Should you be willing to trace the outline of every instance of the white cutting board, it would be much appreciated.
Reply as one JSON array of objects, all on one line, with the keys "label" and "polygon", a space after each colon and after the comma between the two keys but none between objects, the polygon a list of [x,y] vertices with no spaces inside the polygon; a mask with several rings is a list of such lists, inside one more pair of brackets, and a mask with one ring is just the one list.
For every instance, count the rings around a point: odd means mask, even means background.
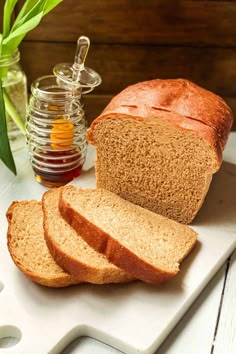
[{"label": "white cutting board", "polygon": [[[21,338],[17,345],[7,349],[7,354],[57,354],[74,339],[84,335],[92,337],[110,345],[128,354],[153,354],[207,283],[220,267],[236,246],[236,158],[233,150],[228,156],[232,163],[224,162],[220,172],[215,176],[206,200],[192,227],[199,232],[199,241],[193,252],[182,264],[180,273],[169,282],[161,286],[153,286],[144,284],[140,282],[122,285],[93,285],[85,284],[62,289],[49,289],[31,282],[15,267],[6,249],[6,245],[0,242],[0,337],[11,336]],[[73,183],[82,187],[91,187],[95,185],[94,169],[90,167],[95,153],[90,150],[85,172]],[[22,191],[15,195],[17,199],[25,199],[30,196]],[[5,238],[7,225],[4,221],[0,237]],[[38,188],[38,199],[42,196],[43,188]],[[0,349],[0,353],[6,353],[6,349]]]}]

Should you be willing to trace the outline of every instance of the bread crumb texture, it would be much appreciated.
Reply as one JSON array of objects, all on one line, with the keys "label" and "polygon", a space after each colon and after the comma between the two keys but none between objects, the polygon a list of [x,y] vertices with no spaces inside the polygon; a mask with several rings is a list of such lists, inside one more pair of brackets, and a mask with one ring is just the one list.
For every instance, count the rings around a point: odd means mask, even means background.
[{"label": "bread crumb texture", "polygon": [[105,188],[132,202],[157,213],[184,223],[189,223],[198,211],[208,190],[212,174],[215,169],[216,159],[214,151],[204,139],[198,137],[191,132],[187,132],[161,120],[155,119],[155,125],[148,121],[142,122],[136,121],[131,118],[124,118],[112,117],[100,121],[94,128],[93,135],[97,149],[96,169],[97,187]]},{"label": "bread crumb texture", "polygon": [[107,259],[104,255],[97,252],[86,243],[83,239],[61,216],[58,206],[59,198],[62,188],[58,188],[45,193],[43,197],[44,224],[45,236],[53,251],[54,257],[59,264],[70,273],[81,278],[83,281],[100,284],[113,282],[116,283],[133,280],[133,277],[111,263]]},{"label": "bread crumb texture", "polygon": [[[178,272],[180,263],[184,257],[188,254],[195,244],[197,236],[196,232],[186,226],[149,211],[131,203],[110,192],[103,189],[85,190],[79,190],[75,187],[69,186],[62,189],[62,200],[69,208],[73,207],[77,214],[81,215],[90,223],[97,226],[98,233],[107,235],[121,245],[120,252],[127,250],[144,263],[150,265],[155,268],[160,272],[169,273],[173,275]],[[132,263],[129,268],[132,270]]]},{"label": "bread crumb texture", "polygon": [[53,258],[50,253],[44,239],[43,219],[43,215],[41,203],[36,201],[24,201],[22,202],[14,202],[9,208],[7,213],[9,225],[8,230],[8,248],[12,258],[16,265],[31,279],[43,285],[54,287],[58,287],[70,285],[74,283],[79,283],[71,275],[63,271]]}]

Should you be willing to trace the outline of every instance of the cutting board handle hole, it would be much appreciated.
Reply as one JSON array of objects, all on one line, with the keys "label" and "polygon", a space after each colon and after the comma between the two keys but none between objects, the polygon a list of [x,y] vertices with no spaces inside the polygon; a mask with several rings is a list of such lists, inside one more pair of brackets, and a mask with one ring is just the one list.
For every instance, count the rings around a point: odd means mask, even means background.
[{"label": "cutting board handle hole", "polygon": [[19,328],[15,326],[7,325],[5,326],[0,326],[0,349],[3,348],[9,348],[14,346],[21,340],[22,334]]},{"label": "cutting board handle hole", "polygon": [[0,292],[4,289],[4,285],[0,280]]}]

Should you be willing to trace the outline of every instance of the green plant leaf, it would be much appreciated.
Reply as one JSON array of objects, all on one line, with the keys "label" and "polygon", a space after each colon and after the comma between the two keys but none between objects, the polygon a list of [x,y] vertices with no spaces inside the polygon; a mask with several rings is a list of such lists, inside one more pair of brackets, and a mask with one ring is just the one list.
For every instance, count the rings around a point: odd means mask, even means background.
[{"label": "green plant leaf", "polygon": [[42,1],[40,0],[26,0],[21,8],[21,9],[18,14],[16,20],[16,21],[20,21],[22,17],[24,17],[32,8],[33,7],[34,7],[37,2]]},{"label": "green plant leaf", "polygon": [[3,44],[7,44],[11,40],[14,38],[24,34],[24,35],[31,30],[36,27],[39,23],[43,16],[43,11],[42,11],[27,21],[18,28],[10,33],[7,37],[3,39]]},{"label": "green plant leaf", "polygon": [[43,16],[47,14],[48,13],[61,2],[64,0],[27,0],[26,2],[19,13],[13,25],[12,30],[12,31],[18,28],[24,23],[30,19],[35,16],[40,12],[43,11]]},{"label": "green plant leaf", "polygon": [[40,13],[29,20],[21,26],[14,31],[9,34],[6,38],[4,38],[2,42],[3,46],[3,50],[10,52],[14,51],[19,45],[22,40],[27,33],[34,28],[39,24],[42,18],[44,12],[40,12]]},{"label": "green plant leaf", "polygon": [[47,0],[46,2],[43,10],[45,16],[48,13],[60,3],[64,0]]},{"label": "green plant leaf", "polygon": [[19,13],[16,19],[13,24],[11,32],[15,31],[18,28],[26,22],[35,16],[39,13],[43,11],[43,9],[44,5],[47,0],[27,0],[22,8]]},{"label": "green plant leaf", "polygon": [[12,154],[8,138],[7,129],[6,119],[5,114],[5,106],[3,98],[2,81],[1,79],[0,81],[0,158],[7,167],[16,175],[16,168]]},{"label": "green plant leaf", "polygon": [[[8,36],[4,36],[3,43],[3,52],[8,54],[13,52],[17,48],[24,37],[29,31],[36,27],[40,22],[43,16],[47,14],[63,0],[26,0],[26,1],[15,21],[10,32]],[[16,0],[9,0],[12,1],[18,1]]]},{"label": "green plant leaf", "polygon": [[3,35],[4,37],[8,35],[10,31],[11,21],[11,17],[15,6],[18,0],[6,0],[5,2],[3,16]]},{"label": "green plant leaf", "polygon": [[[11,19],[13,11],[18,0],[5,0],[3,23],[3,34],[0,33],[0,57],[7,54],[10,55],[16,50],[27,33],[38,25],[43,17],[55,7],[64,0],[25,0],[23,5],[12,27],[11,26]],[[0,158],[11,171],[16,175],[16,169],[10,146],[7,133],[6,112],[6,108],[9,113],[20,129],[24,132],[25,128],[22,120],[10,99],[7,95],[3,93],[2,82],[2,73],[0,69]]]}]

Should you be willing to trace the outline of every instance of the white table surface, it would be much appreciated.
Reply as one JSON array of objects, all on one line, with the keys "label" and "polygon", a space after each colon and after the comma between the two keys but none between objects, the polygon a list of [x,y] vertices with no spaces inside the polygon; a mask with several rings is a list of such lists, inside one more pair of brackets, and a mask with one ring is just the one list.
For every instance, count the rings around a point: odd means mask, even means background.
[{"label": "white table surface", "polygon": [[[236,256],[236,250],[208,284],[204,290],[157,351],[156,354],[188,354],[192,353],[211,354],[236,354],[236,264],[235,260]],[[0,226],[5,218],[5,213],[7,208],[12,201],[18,199],[22,199],[22,192],[25,199],[36,198],[44,192],[47,188],[37,183],[34,179],[33,173],[29,163],[26,150],[23,150],[13,153],[17,167],[18,173],[17,177],[13,176],[4,166],[0,161]],[[81,337],[69,345],[61,354],[88,354],[92,353],[117,354],[121,352],[95,340],[87,337]],[[234,165],[233,172],[235,171],[235,187],[230,194],[236,204],[236,134],[232,132],[224,154],[224,160]],[[5,339],[4,341],[0,339],[0,353],[8,353],[8,348],[14,343],[14,339]],[[4,241],[0,239],[0,245]],[[232,231],[236,234],[236,230]]]}]

